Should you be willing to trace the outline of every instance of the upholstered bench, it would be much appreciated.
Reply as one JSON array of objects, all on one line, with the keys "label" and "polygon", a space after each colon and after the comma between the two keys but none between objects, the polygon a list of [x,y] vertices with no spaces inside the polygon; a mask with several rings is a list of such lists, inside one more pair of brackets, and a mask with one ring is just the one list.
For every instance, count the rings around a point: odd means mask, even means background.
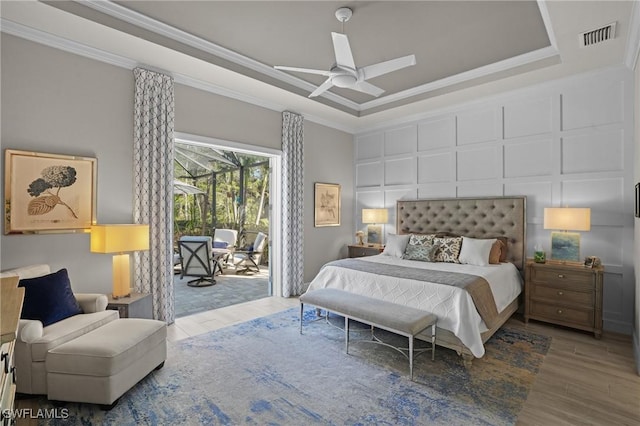
[{"label": "upholstered bench", "polygon": [[47,395],[49,400],[92,403],[99,404],[107,408],[112,407],[122,395],[153,370],[162,367],[166,358],[166,324],[161,321],[133,318],[129,319],[117,319],[75,339],[49,350],[46,359],[47,383]]},{"label": "upholstered bench", "polygon": [[301,304],[300,315],[300,331],[302,335],[302,326],[303,312],[305,303],[339,314],[345,318],[345,350],[348,354],[349,344],[349,320],[352,319],[369,325],[373,328],[380,328],[409,338],[409,345],[406,355],[401,348],[384,343],[376,339],[376,342],[392,347],[405,355],[409,360],[410,377],[413,381],[414,336],[431,326],[431,353],[433,361],[435,356],[435,346],[437,317],[431,313],[418,309],[393,303],[332,288],[321,288],[306,293],[299,298]]}]

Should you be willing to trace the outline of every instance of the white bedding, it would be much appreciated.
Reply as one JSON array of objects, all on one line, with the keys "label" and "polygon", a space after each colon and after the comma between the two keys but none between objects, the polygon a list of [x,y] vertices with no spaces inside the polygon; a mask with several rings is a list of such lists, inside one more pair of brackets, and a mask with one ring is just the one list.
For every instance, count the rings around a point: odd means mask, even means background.
[{"label": "white bedding", "polygon": [[[328,287],[335,288],[425,310],[436,315],[438,319],[438,327],[452,332],[478,358],[484,356],[484,347],[480,336],[487,328],[477,311],[470,295],[463,289],[452,286],[375,274],[339,267],[325,265],[310,284],[308,291]],[[478,266],[448,263],[435,263],[407,260],[380,254],[375,256],[359,258],[364,261],[407,266],[417,268],[466,273],[483,277],[488,281],[495,300],[498,312],[502,312],[522,291],[522,279],[516,267],[510,263],[503,263],[498,265]]]}]

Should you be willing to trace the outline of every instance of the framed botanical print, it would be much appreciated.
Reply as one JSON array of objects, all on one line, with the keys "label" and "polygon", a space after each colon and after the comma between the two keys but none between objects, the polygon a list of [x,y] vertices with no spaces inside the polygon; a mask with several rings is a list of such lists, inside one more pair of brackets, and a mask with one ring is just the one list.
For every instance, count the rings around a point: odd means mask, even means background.
[{"label": "framed botanical print", "polygon": [[320,183],[315,183],[314,194],[314,227],[336,226],[340,226],[341,188],[339,184]]},{"label": "framed botanical print", "polygon": [[93,158],[41,153],[6,149],[5,154],[5,234],[61,232],[85,232],[96,220],[96,196],[97,160]]}]

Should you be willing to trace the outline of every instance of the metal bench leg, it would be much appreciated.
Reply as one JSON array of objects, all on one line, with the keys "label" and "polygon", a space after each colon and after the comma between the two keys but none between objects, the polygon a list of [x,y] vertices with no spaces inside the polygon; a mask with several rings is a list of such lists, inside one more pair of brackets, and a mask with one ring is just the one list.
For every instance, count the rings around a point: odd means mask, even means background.
[{"label": "metal bench leg", "polygon": [[345,316],[345,328],[344,326],[345,332],[345,350],[346,354],[348,354],[349,344],[349,317],[347,316]]},{"label": "metal bench leg", "polygon": [[431,335],[432,351],[432,361],[436,360],[435,359],[435,351],[436,347],[435,343],[436,339],[436,325],[434,322],[431,327],[432,337]]},{"label": "metal bench leg", "polygon": [[303,314],[304,304],[302,303],[300,303],[300,334],[302,334],[302,328]]},{"label": "metal bench leg", "polygon": [[413,336],[409,336],[409,349],[408,353],[409,357],[410,373],[410,377],[413,382],[413,365],[414,345],[414,338]]}]

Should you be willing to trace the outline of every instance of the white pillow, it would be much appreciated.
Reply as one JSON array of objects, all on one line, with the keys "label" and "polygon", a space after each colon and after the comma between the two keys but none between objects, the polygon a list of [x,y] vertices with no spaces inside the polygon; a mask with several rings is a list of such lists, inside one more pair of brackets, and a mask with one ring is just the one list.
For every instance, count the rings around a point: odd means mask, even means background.
[{"label": "white pillow", "polygon": [[401,258],[403,257],[405,249],[410,238],[410,234],[405,235],[387,234],[387,242],[385,246],[384,250],[382,254],[394,257]]},{"label": "white pillow", "polygon": [[495,243],[496,239],[475,239],[462,236],[462,245],[459,256],[460,263],[481,266],[485,266],[489,265],[489,257],[492,245]]}]

